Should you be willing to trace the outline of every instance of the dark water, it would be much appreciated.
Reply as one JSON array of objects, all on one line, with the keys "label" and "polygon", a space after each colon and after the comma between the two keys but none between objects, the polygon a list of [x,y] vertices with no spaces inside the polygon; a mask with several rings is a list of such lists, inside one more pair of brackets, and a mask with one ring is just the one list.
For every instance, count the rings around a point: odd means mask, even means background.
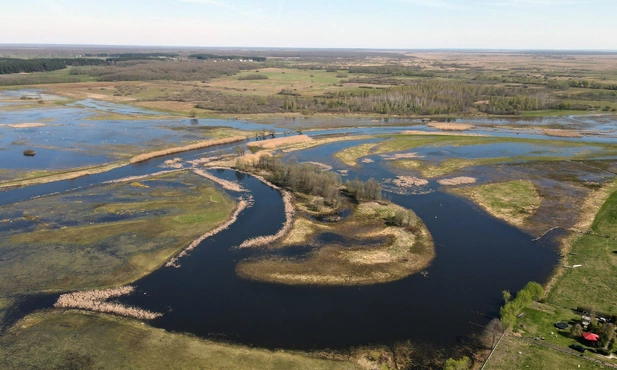
[{"label": "dark water", "polygon": [[[165,314],[161,318],[151,321],[152,325],[174,331],[188,332],[205,337],[221,338],[264,347],[305,348],[339,348],[364,344],[387,343],[408,339],[448,346],[455,344],[458,338],[477,331],[477,327],[468,323],[485,324],[489,319],[476,313],[497,316],[503,290],[517,291],[530,280],[544,282],[559,259],[551,242],[542,243],[531,242],[531,237],[512,227],[491,217],[468,202],[441,192],[412,196],[390,195],[394,202],[414,210],[423,220],[434,238],[437,256],[427,271],[429,276],[415,275],[395,282],[368,286],[343,287],[290,286],[245,280],[236,276],[235,267],[240,260],[262,253],[258,251],[232,249],[247,238],[275,233],[283,223],[283,205],[280,194],[250,176],[241,176],[232,171],[217,171],[219,176],[240,182],[251,191],[255,199],[254,206],[244,211],[230,228],[205,241],[188,256],[181,259],[181,269],[162,268],[135,283],[138,293],[120,300],[124,303]],[[7,204],[41,195],[99,184],[103,181],[159,171],[159,166],[166,158],[162,157],[148,162],[78,179],[0,192],[0,204]],[[17,306],[10,316],[14,318],[51,305],[57,295],[30,297]],[[349,175],[362,178],[393,176],[374,162]],[[202,150],[185,153],[184,158],[198,157]],[[308,250],[300,248],[290,253],[304,254]]]},{"label": "dark water", "polygon": [[[483,213],[465,201],[440,192],[410,197],[392,195],[394,202],[414,209],[425,222],[435,239],[437,256],[428,270],[428,278],[416,275],[392,283],[353,287],[291,286],[251,281],[239,278],[234,272],[238,261],[259,252],[232,249],[248,237],[274,233],[283,222],[283,206],[279,194],[251,177],[246,177],[241,183],[253,192],[256,202],[253,207],[243,212],[237,222],[228,229],[203,243],[187,257],[180,260],[181,269],[163,268],[135,283],[139,293],[120,299],[125,303],[165,314],[150,324],[173,331],[190,332],[200,336],[220,337],[238,342],[267,347],[302,348],[338,348],[361,344],[386,343],[408,339],[432,342],[439,345],[454,345],[458,337],[467,335],[477,330],[469,322],[484,324],[489,320],[475,311],[497,317],[503,290],[517,291],[531,280],[543,282],[553,269],[558,257],[550,245],[534,243],[528,235]],[[225,172],[225,176],[231,179],[234,174]]]}]

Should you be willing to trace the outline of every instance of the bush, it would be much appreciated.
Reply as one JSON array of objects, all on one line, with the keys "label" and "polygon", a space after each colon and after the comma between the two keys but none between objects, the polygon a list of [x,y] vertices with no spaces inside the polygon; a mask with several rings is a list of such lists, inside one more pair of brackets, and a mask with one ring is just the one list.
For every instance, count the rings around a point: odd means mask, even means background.
[{"label": "bush", "polygon": [[514,299],[506,303],[500,310],[501,322],[505,328],[512,328],[516,322],[517,315],[534,300],[537,300],[544,295],[544,290],[541,285],[535,282],[530,282],[520,291],[519,291]]},{"label": "bush", "polygon": [[471,360],[467,357],[465,356],[458,360],[451,358],[449,358],[446,362],[444,368],[444,370],[466,370],[470,368],[471,366]]},{"label": "bush", "polygon": [[268,76],[259,74],[249,74],[247,75],[238,77],[238,80],[263,80],[268,79]]}]

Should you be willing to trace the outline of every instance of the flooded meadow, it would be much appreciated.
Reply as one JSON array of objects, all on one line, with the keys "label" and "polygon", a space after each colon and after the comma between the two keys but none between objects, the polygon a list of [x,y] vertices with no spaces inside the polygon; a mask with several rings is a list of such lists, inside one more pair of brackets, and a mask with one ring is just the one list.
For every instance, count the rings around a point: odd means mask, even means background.
[{"label": "flooded meadow", "polygon": [[[504,290],[515,292],[531,281],[546,283],[559,260],[559,243],[565,232],[557,230],[535,240],[551,227],[572,228],[578,216],[572,206],[585,200],[591,191],[614,179],[615,139],[611,136],[617,121],[606,118],[570,117],[536,120],[519,130],[511,120],[454,120],[475,125],[468,136],[436,130],[420,122],[399,120],[379,121],[341,118],[327,129],[319,118],[261,124],[241,121],[156,117],[158,112],[92,100],[56,104],[51,96],[40,106],[17,109],[21,95],[39,97],[37,92],[2,91],[0,101],[0,181],[13,180],[33,171],[54,171],[119,161],[137,154],[243,132],[249,141],[255,140],[255,132],[274,132],[278,137],[300,128],[318,144],[323,137],[346,139],[309,147],[274,149],[268,154],[282,157],[284,161],[314,162],[340,175],[341,179],[378,180],[386,199],[413,212],[425,226],[434,244],[434,256],[426,267],[411,274],[372,284],[292,284],[254,279],[238,272],[238,266],[251,261],[281,261],[291,265],[316,256],[322,249],[334,244],[349,248],[388,243],[388,237],[365,238],[348,230],[342,232],[336,228],[354,218],[348,206],[332,218],[302,216],[321,227],[314,237],[274,249],[238,247],[248,240],[278,233],[287,220],[282,194],[252,175],[230,169],[207,169],[199,159],[230,156],[246,141],[168,155],[74,179],[0,190],[0,270],[6,289],[0,294],[14,297],[17,303],[9,310],[7,324],[36,310],[49,309],[60,293],[131,283],[132,294],[112,298],[120,304],[162,314],[146,323],[167,330],[269,348],[342,349],[357,346],[387,344],[409,340],[439,347],[456,345],[498,316]],[[220,225],[232,214],[234,204],[250,193],[250,205],[238,212],[237,218],[215,235],[203,239],[174,266],[164,263],[207,231],[203,224]],[[580,138],[554,138],[537,131],[535,126],[572,127],[591,132]],[[528,204],[524,210],[516,209],[520,197],[507,205],[491,202],[494,191],[510,192],[513,188],[526,193]],[[511,223],[498,206],[522,215],[519,223]],[[133,119],[102,119],[105,114],[129,115]],[[37,151],[33,158],[22,155],[25,148]],[[507,183],[502,188],[484,186]],[[210,181],[212,176],[226,181]],[[140,267],[140,275],[130,269]]]}]

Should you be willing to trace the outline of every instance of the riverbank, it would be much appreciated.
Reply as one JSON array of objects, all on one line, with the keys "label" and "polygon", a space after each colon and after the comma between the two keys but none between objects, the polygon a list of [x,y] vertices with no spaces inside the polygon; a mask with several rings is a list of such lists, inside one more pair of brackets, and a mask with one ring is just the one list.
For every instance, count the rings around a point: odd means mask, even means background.
[{"label": "riverbank", "polygon": [[[513,331],[507,334],[503,344],[499,346],[488,363],[485,369],[521,369],[531,366],[536,368],[559,369],[578,365],[593,369],[607,368],[604,364],[617,367],[616,359],[587,351],[584,355],[566,348],[572,344],[578,344],[588,349],[595,350],[589,347],[589,343],[571,335],[570,330],[571,326],[565,330],[555,328],[554,323],[562,321],[573,325],[580,322],[582,313],[576,311],[576,307],[584,307],[588,310],[610,315],[617,313],[617,306],[614,300],[614,287],[617,282],[616,257],[613,251],[617,249],[617,242],[613,237],[615,233],[614,213],[617,208],[617,183],[612,182],[590,194],[581,207],[579,222],[563,240],[561,245],[562,259],[546,286],[545,304],[536,303],[523,311],[525,315],[518,319]],[[600,324],[594,316],[592,324],[599,328]],[[540,343],[536,343],[533,338],[545,339]],[[512,356],[517,353],[522,355]]]}]

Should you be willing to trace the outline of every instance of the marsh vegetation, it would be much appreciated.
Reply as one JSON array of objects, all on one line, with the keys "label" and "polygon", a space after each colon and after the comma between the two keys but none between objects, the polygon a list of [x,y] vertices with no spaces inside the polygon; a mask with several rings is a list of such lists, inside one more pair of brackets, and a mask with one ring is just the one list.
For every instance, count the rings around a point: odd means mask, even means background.
[{"label": "marsh vegetation", "polygon": [[3,215],[14,215],[7,221],[24,220],[23,226],[3,231],[4,237],[0,243],[3,258],[0,264],[3,280],[0,295],[5,297],[18,294],[74,290],[115,286],[128,283],[156,269],[193,240],[227,220],[234,207],[234,201],[198,176],[190,173],[173,173],[130,183],[111,184],[91,189],[85,189],[72,194],[60,194],[2,207]]}]

